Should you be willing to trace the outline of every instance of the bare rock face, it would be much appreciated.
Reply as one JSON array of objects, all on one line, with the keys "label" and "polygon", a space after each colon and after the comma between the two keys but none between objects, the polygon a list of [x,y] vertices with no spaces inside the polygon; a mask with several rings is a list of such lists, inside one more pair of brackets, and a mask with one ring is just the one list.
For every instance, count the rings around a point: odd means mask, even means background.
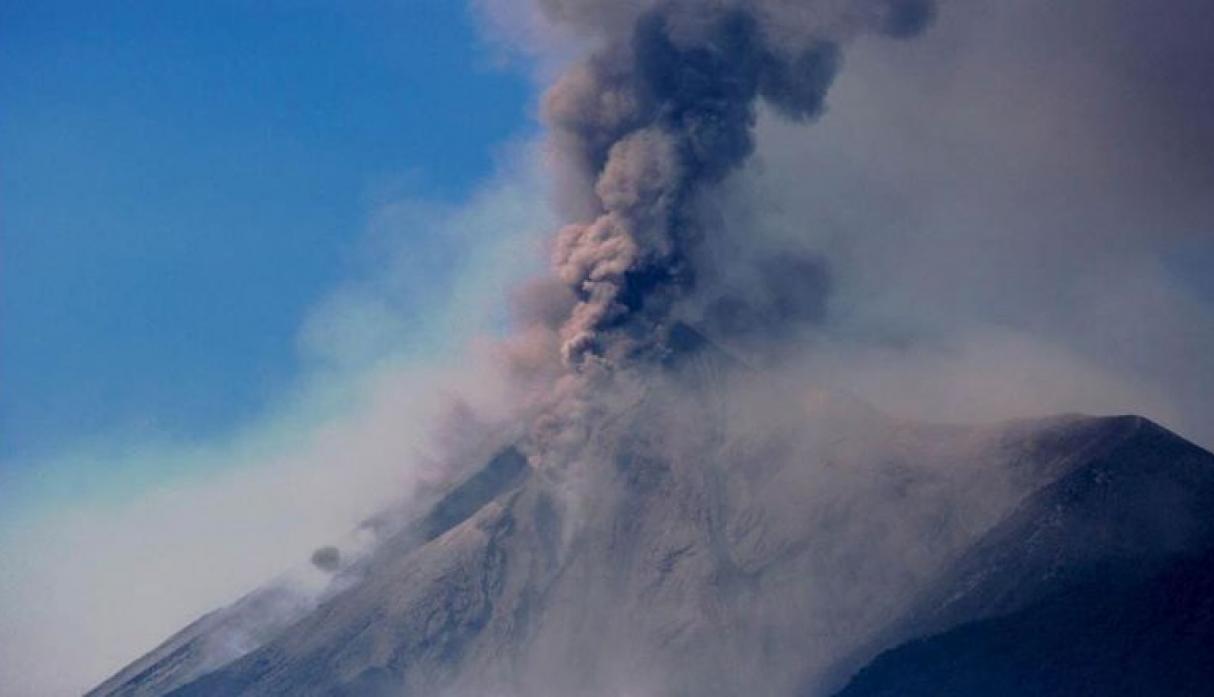
[{"label": "bare rock face", "polygon": [[[904,638],[1037,601],[1025,584],[1038,588],[1101,555],[1170,555],[1200,539],[1176,514],[1196,515],[1210,493],[1214,458],[1143,419],[1060,417],[977,428],[897,422],[843,397],[795,394],[700,356],[670,370],[625,400],[597,425],[576,460],[558,469],[534,469],[511,447],[419,518],[386,540],[334,591],[301,612],[257,615],[244,601],[210,616],[99,687],[96,695],[481,695],[828,695],[876,653]],[[220,627],[241,621],[261,627],[252,645],[221,663],[182,659],[182,649],[220,637]]]}]

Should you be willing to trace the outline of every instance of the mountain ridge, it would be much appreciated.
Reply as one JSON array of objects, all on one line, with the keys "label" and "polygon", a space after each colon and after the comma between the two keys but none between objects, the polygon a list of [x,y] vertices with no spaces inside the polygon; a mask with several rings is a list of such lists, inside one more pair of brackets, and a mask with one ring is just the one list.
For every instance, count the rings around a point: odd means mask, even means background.
[{"label": "mountain ridge", "polygon": [[[981,427],[921,425],[884,418],[867,422],[853,434],[833,425],[822,439],[791,415],[744,443],[721,435],[710,443],[680,443],[671,428],[690,416],[664,402],[659,389],[596,436],[611,446],[591,500],[572,503],[516,456],[493,458],[510,476],[475,474],[467,481],[492,481],[470,498],[440,502],[422,520],[436,520],[435,511],[456,512],[438,534],[414,546],[403,532],[369,559],[362,578],[251,651],[205,674],[181,676],[171,691],[132,691],[132,682],[92,694],[485,694],[490,685],[512,694],[605,694],[621,674],[653,694],[736,694],[776,668],[756,694],[828,694],[840,665],[858,667],[892,643],[888,617],[906,609],[894,597],[926,598],[1005,525],[1034,497],[1147,431],[1169,443],[1182,439],[1138,417],[1060,416]],[[750,408],[743,404],[699,404],[699,417],[731,420]],[[835,570],[850,563],[872,588],[851,598],[848,575]],[[851,537],[879,543],[873,559],[858,558]],[[864,507],[877,505],[907,513],[866,520]],[[796,665],[798,649],[827,654],[819,660]],[[566,665],[576,655],[595,655],[584,667]],[[830,424],[829,407],[808,415]],[[919,538],[932,538],[921,549],[901,550]],[[675,684],[663,676],[672,670],[682,675]],[[857,418],[845,405],[841,423]],[[732,660],[735,676],[718,673]],[[1002,513],[982,509],[992,500]]]},{"label": "mountain ridge", "polygon": [[[886,648],[856,671],[838,697],[956,694],[1113,695],[1206,695],[1214,692],[1214,607],[1195,590],[1214,584],[1214,525],[1207,513],[1214,505],[1214,456],[1143,417],[1120,417],[1121,441],[1030,497],[961,556],[878,643]],[[1194,601],[1176,604],[1176,591]]]}]

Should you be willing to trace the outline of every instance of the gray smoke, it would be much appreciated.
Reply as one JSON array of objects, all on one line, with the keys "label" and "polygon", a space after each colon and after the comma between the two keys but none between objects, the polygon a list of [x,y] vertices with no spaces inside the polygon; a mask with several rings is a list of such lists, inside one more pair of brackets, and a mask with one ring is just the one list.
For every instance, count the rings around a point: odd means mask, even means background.
[{"label": "gray smoke", "polygon": [[[624,2],[548,0],[540,5],[550,19],[586,36],[598,48],[564,72],[543,98],[557,164],[564,168],[559,195],[561,207],[574,220],[557,233],[551,253],[555,276],[567,291],[535,286],[523,305],[531,326],[502,351],[526,381],[547,374],[549,378],[531,434],[531,460],[567,462],[587,436],[587,424],[601,408],[609,383],[628,382],[619,373],[664,360],[675,348],[670,336],[683,307],[704,278],[724,278],[699,251],[708,236],[732,236],[745,246],[745,233],[714,225],[703,204],[713,189],[752,155],[759,102],[792,123],[814,120],[824,112],[827,93],[841,65],[841,45],[864,33],[900,38],[918,34],[935,15],[929,0],[816,0],[707,0]],[[822,319],[832,281],[822,258],[727,260],[732,266],[751,262],[758,283],[745,282],[746,294],[718,290],[704,320],[724,332],[748,336]],[[543,365],[559,365],[555,377]]]},{"label": "gray smoke", "polygon": [[553,257],[556,274],[574,293],[577,301],[560,329],[561,358],[573,371],[610,370],[635,357],[662,353],[672,307],[697,281],[693,250],[706,232],[696,212],[697,197],[740,166],[752,152],[757,101],[762,99],[781,115],[795,121],[812,120],[823,112],[826,94],[840,66],[840,43],[860,32],[875,32],[897,37],[913,36],[929,22],[934,8],[926,0],[889,0],[882,2],[837,2],[721,1],[630,3],[549,0],[543,5],[553,19],[602,33],[602,48],[567,72],[546,95],[545,110],[560,156],[573,168],[582,187],[571,194],[583,203],[587,219],[566,226],[557,236]]},{"label": "gray smoke", "polygon": [[340,551],[335,547],[330,545],[319,548],[313,552],[310,559],[311,563],[317,568],[323,571],[331,573],[335,571],[340,567],[341,561]]},{"label": "gray smoke", "polygon": [[778,346],[785,340],[795,338],[804,328],[818,326],[825,321],[833,285],[832,272],[826,260],[820,256],[795,253],[788,251],[780,255],[764,255],[752,263],[744,264],[733,283],[717,284],[697,325],[718,339],[729,339],[731,346],[743,345],[750,339],[764,344]]}]

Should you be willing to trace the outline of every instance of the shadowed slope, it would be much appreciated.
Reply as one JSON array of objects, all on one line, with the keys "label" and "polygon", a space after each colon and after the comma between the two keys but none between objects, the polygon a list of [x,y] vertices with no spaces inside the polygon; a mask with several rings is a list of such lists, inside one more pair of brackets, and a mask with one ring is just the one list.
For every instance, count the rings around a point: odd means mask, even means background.
[{"label": "shadowed slope", "polygon": [[906,644],[883,655],[859,673],[839,697],[1116,697],[1200,697],[1214,694],[1214,555],[1208,552],[1200,558],[1176,561],[1154,577],[1127,586],[1117,583],[1118,570],[1111,579],[1098,577],[1060,591],[1009,615],[966,624],[943,634]]},{"label": "shadowed slope", "polygon": [[839,697],[943,695],[1214,695],[1214,533],[1214,456],[1142,418],[1125,417],[1109,424],[1123,435],[1084,464],[1036,494],[981,540],[946,573],[895,632],[903,636],[928,636],[891,649],[861,671]]}]

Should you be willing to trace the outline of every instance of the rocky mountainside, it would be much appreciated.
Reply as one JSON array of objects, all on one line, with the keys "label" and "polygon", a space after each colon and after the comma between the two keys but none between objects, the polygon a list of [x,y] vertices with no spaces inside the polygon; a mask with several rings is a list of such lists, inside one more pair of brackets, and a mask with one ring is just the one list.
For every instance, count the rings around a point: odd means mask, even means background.
[{"label": "rocky mountainside", "polygon": [[[983,627],[1045,607],[1108,562],[1139,569],[1117,592],[1167,599],[1152,583],[1185,584],[1202,574],[1169,567],[1174,559],[1204,545],[1210,528],[1201,514],[1214,500],[1214,457],[1144,419],[1071,416],[978,427],[917,424],[887,418],[848,398],[784,390],[692,346],[685,361],[621,399],[593,430],[578,462],[556,469],[535,469],[510,447],[422,516],[383,539],[371,555],[338,570],[326,592],[282,609],[261,601],[267,589],[199,621],[95,690],[94,695],[685,695],[831,695],[853,671],[889,645],[918,636]],[[897,651],[864,670],[844,695],[877,695],[922,656]],[[1184,608],[1175,608],[1169,622],[1184,622]]]},{"label": "rocky mountainside", "polygon": [[919,636],[877,658],[857,675],[839,697],[955,695],[1128,695],[1214,695],[1214,476],[1214,457],[1142,418],[1125,418],[1109,422],[1111,446],[1104,446],[1087,462],[1027,499],[1007,519],[983,537],[948,570],[896,631]]},{"label": "rocky mountainside", "polygon": [[[273,584],[257,590],[230,606],[210,613],[187,627],[89,693],[95,695],[153,696],[167,693],[237,658],[269,641],[316,608],[320,601],[357,582],[366,570],[362,564],[342,570],[330,585],[328,592],[316,597],[288,584]],[[480,470],[446,494],[428,512],[394,534],[393,546],[383,546],[378,557],[385,558],[391,553],[405,554],[434,539],[465,520],[520,478],[526,476],[526,461],[517,450],[510,448],[501,452]],[[379,526],[382,522],[372,519],[366,526]]]}]

